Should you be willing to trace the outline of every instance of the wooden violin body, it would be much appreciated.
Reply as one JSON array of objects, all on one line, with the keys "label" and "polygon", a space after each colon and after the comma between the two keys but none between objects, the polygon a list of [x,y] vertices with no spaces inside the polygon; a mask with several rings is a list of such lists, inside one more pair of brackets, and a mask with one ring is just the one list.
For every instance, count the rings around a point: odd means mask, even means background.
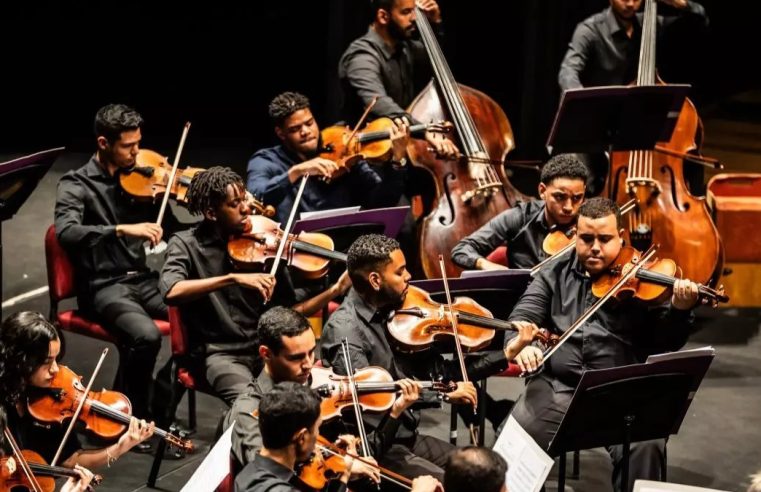
[{"label": "wooden violin body", "polygon": [[172,166],[165,157],[156,152],[146,149],[140,149],[135,164],[132,168],[120,171],[120,183],[125,192],[138,199],[153,200],[162,195],[170,188],[170,194],[180,203],[186,203],[186,195],[193,176],[204,169],[200,168],[192,168],[178,169],[171,189],[168,184]]},{"label": "wooden violin body", "polygon": [[[69,468],[54,466],[49,466],[39,454],[31,450],[21,450],[22,457],[28,464],[43,492],[53,492],[55,489],[55,479],[58,477],[71,477],[78,478],[79,476],[73,469]],[[4,491],[21,490],[34,490],[17,462],[14,457],[10,456],[0,458],[0,490]],[[91,485],[99,485],[102,481],[101,475],[94,475],[91,481]]]}]

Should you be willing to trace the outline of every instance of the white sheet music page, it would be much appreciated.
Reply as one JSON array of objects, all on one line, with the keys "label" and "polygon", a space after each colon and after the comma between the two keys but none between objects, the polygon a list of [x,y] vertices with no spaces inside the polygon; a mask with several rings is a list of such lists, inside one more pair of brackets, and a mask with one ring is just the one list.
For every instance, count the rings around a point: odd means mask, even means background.
[{"label": "white sheet music page", "polygon": [[634,488],[634,492],[727,492],[718,489],[699,487],[677,484],[644,480],[635,480]]},{"label": "white sheet music page", "polygon": [[507,482],[507,487],[510,492],[539,492],[552,468],[554,460],[546,453],[540,447],[511,415],[502,431],[498,437],[493,449],[503,457],[508,463]]},{"label": "white sheet music page", "polygon": [[216,443],[185,485],[180,492],[214,492],[217,487],[230,472],[231,448],[231,440],[232,430],[235,423],[234,421]]}]

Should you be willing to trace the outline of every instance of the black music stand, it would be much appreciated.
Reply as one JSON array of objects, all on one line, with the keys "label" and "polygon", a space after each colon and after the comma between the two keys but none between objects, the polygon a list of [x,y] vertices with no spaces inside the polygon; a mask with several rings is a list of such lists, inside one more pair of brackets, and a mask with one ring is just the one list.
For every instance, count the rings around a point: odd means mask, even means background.
[{"label": "black music stand", "polygon": [[630,446],[632,442],[664,438],[677,433],[693,398],[714,356],[713,349],[695,350],[657,356],[663,360],[608,369],[585,371],[576,389],[567,411],[548,449],[550,455],[560,455],[558,490],[564,490],[565,480],[565,452],[571,451],[623,444],[623,456],[621,483],[628,486]]},{"label": "black music stand", "polygon": [[[448,279],[450,291],[453,298],[459,295],[463,295],[474,299],[480,304],[491,311],[496,318],[503,318],[507,317],[515,304],[526,288],[531,279],[530,269],[511,269],[509,270],[481,271],[463,271],[460,278]],[[409,282],[413,285],[429,292],[434,299],[440,302],[446,302],[443,280],[439,278],[420,280]],[[478,404],[479,442],[484,443],[486,410],[485,404]],[[457,413],[452,411],[450,417],[450,442],[456,445],[457,435]],[[480,402],[485,402],[487,388],[486,379],[480,381],[478,398]],[[501,347],[503,343],[503,336],[497,336],[494,343]]]},{"label": "black music stand", "polygon": [[41,180],[64,149],[62,146],[0,163],[0,299],[2,299],[2,256],[3,252],[2,245],[2,222],[11,219],[30,196]]},{"label": "black music stand", "polygon": [[639,150],[654,149],[656,142],[670,140],[685,98],[691,86],[683,84],[649,86],[611,86],[566,90],[562,96],[547,143],[549,155],[572,152],[589,153],[618,150]]}]

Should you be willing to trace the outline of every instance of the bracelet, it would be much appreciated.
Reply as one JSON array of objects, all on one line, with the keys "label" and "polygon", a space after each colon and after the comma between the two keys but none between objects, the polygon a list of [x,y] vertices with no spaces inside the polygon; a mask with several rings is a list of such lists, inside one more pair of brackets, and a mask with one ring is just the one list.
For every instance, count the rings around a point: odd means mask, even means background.
[{"label": "bracelet", "polygon": [[110,453],[110,447],[112,446],[108,446],[105,450],[106,450],[107,460],[107,467],[109,467],[110,468],[113,463],[118,459],[118,455],[117,457],[112,456]]}]

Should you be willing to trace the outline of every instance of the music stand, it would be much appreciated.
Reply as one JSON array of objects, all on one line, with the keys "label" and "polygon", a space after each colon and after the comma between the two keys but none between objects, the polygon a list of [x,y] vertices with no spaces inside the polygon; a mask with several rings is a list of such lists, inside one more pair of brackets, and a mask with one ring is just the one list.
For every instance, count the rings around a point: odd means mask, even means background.
[{"label": "music stand", "polygon": [[2,245],[2,222],[11,219],[30,196],[41,180],[64,149],[64,147],[58,147],[7,161],[0,164],[0,299],[2,299],[2,274],[3,270],[2,263],[3,250]]},{"label": "music stand", "polygon": [[664,438],[677,433],[693,398],[714,356],[711,349],[691,354],[687,351],[675,353],[674,357],[660,356],[663,360],[608,369],[585,371],[575,391],[567,411],[548,449],[549,455],[560,455],[558,489],[562,491],[565,484],[565,452],[598,447],[623,444],[621,483],[628,487],[630,446],[632,442]]},{"label": "music stand", "polygon": [[[524,269],[512,269],[508,270],[482,271],[463,271],[461,277],[448,280],[450,291],[453,297],[463,295],[472,298],[481,305],[490,310],[496,318],[506,318],[519,298],[525,290],[531,279],[530,270]],[[445,303],[443,279],[412,280],[411,284],[430,293],[433,298]],[[485,432],[485,404],[479,404],[478,409],[479,433],[479,442],[484,442]],[[453,411],[451,415],[450,428],[450,443],[456,444],[457,413]],[[479,402],[485,402],[487,384],[485,379],[480,381],[479,394]],[[503,336],[495,337],[495,343],[501,346],[503,342]]]},{"label": "music stand", "polygon": [[548,154],[573,152],[586,153],[619,150],[641,150],[654,149],[656,142],[670,140],[685,98],[691,86],[686,84],[649,86],[609,86],[566,90],[562,96],[547,143]]}]

